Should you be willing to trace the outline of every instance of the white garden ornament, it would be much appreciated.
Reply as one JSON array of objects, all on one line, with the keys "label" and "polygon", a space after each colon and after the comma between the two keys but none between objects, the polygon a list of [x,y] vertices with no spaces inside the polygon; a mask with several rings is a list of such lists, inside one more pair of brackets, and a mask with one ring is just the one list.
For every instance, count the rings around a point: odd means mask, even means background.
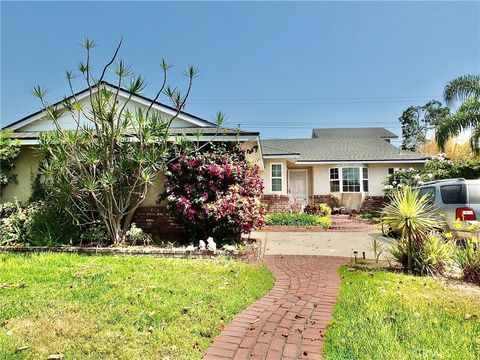
[{"label": "white garden ornament", "polygon": [[208,250],[212,251],[216,251],[216,244],[213,239],[212,237],[208,237],[207,240],[207,246]]},{"label": "white garden ornament", "polygon": [[200,240],[199,243],[199,249],[203,251],[206,250],[206,245],[204,240]]}]

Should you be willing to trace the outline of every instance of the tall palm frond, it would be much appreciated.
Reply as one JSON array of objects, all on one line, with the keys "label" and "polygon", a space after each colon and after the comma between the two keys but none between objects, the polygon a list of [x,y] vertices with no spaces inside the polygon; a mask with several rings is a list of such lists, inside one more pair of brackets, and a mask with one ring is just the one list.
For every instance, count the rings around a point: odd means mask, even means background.
[{"label": "tall palm frond", "polygon": [[452,106],[456,102],[465,100],[471,97],[479,99],[480,97],[480,75],[465,75],[457,78],[451,81],[445,86],[444,93],[444,99],[447,105]]}]

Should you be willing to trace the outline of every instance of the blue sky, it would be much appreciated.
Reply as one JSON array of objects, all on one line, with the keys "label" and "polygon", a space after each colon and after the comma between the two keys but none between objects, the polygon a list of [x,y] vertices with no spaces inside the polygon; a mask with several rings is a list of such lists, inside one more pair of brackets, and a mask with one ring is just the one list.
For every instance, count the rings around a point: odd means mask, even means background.
[{"label": "blue sky", "polygon": [[[161,80],[158,62],[163,57],[173,64],[171,84],[182,88],[186,83],[182,73],[189,64],[197,65],[201,76],[196,79],[187,111],[211,120],[218,111],[225,112],[230,126],[240,124],[243,129],[261,131],[263,138],[308,137],[313,127],[384,126],[399,134],[398,118],[407,106],[425,103],[432,98],[440,98],[445,82],[460,75],[480,72],[480,2],[403,2],[297,2],[293,3],[251,2],[168,2],[1,2],[1,121],[3,126],[39,109],[39,102],[26,92],[37,83],[49,87],[51,101],[56,101],[69,92],[63,74],[65,69],[72,68],[84,57],[78,42],[86,36],[94,38],[98,45],[93,54],[97,70],[108,59],[120,37],[125,36],[120,57],[147,78],[146,96],[152,95]],[[78,81],[75,89],[80,90],[84,84]]]}]

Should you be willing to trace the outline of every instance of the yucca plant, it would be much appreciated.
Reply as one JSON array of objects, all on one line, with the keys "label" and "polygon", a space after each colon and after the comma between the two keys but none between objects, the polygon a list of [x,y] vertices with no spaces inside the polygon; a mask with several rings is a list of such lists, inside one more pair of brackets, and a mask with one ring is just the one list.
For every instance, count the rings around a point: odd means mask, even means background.
[{"label": "yucca plant", "polygon": [[381,220],[383,225],[401,234],[400,241],[405,243],[407,250],[407,269],[409,273],[413,273],[413,251],[422,247],[423,242],[431,231],[437,227],[440,222],[434,207],[431,203],[426,195],[420,196],[418,191],[408,186],[398,190],[392,197],[391,201],[382,211],[383,216]]}]

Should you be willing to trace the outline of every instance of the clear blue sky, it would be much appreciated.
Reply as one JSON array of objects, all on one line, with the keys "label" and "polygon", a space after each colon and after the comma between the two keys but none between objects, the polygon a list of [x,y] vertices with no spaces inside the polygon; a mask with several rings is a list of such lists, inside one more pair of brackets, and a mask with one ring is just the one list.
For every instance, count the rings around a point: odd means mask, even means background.
[{"label": "clear blue sky", "polygon": [[[198,66],[201,75],[195,82],[187,111],[210,120],[218,110],[227,115],[229,125],[241,124],[242,129],[261,131],[263,138],[308,137],[314,127],[384,126],[399,134],[398,118],[406,106],[424,103],[432,98],[441,98],[443,86],[449,80],[463,74],[480,72],[480,2],[425,2],[421,3],[363,2],[248,3],[122,2],[1,2],[1,121],[3,126],[39,109],[39,102],[26,92],[38,83],[51,89],[51,100],[56,101],[69,92],[63,74],[65,69],[74,67],[84,57],[78,42],[85,36],[95,39],[98,45],[94,52],[96,69],[107,60],[120,36],[125,36],[121,57],[149,81],[145,96],[152,95],[160,81],[159,59],[163,57],[175,65],[171,79],[173,85],[184,86],[183,70],[190,64]],[[83,87],[83,82],[77,81],[77,91]]]}]

